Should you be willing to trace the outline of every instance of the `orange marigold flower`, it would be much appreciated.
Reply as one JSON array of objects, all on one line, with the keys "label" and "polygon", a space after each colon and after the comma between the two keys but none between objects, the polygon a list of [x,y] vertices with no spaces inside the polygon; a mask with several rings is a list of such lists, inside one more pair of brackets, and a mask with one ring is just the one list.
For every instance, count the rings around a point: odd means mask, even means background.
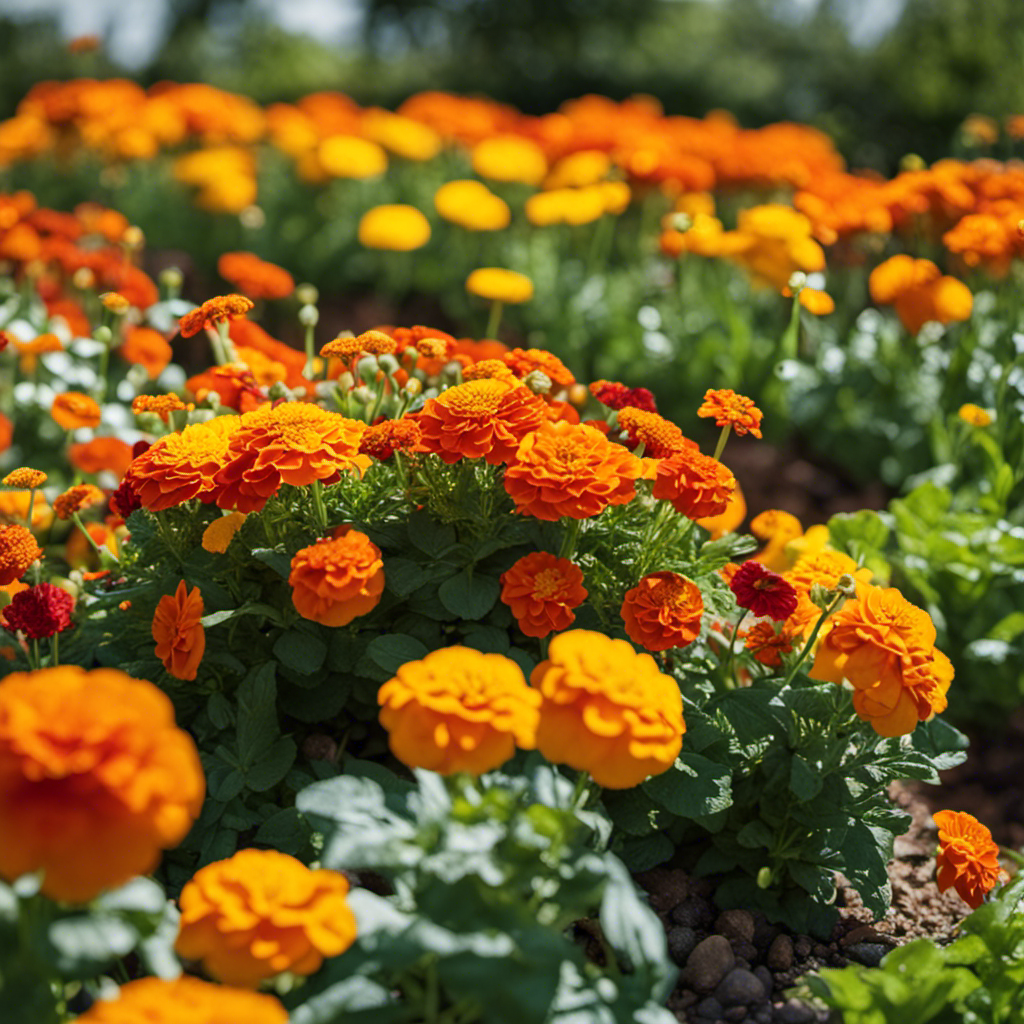
[{"label": "orange marigold flower", "polygon": [[448,340],[437,337],[426,337],[418,339],[415,343],[415,347],[418,354],[428,359],[435,360],[448,359],[452,343]]},{"label": "orange marigold flower", "polygon": [[13,425],[10,419],[2,414],[0,414],[0,452],[6,451],[11,445],[13,438]]},{"label": "orange marigold flower", "polygon": [[946,695],[953,677],[953,668],[948,658],[934,646],[937,632],[928,614],[905,599],[897,589],[869,586],[833,616],[830,629],[818,646],[810,678],[838,683],[845,678],[854,686],[853,709],[882,736],[899,736],[912,732],[918,723],[947,708]]},{"label": "orange marigold flower", "polygon": [[228,859],[205,865],[184,887],[180,895],[181,919],[175,950],[186,959],[201,960],[209,975],[226,984],[253,989],[266,979],[286,971],[301,975],[315,974],[326,958],[340,955],[354,943],[358,926],[346,899],[350,887],[344,875],[328,870],[311,870],[295,858],[274,850],[243,849]]},{"label": "orange marigold flower", "polygon": [[205,528],[200,545],[208,552],[224,554],[227,550],[231,541],[246,519],[245,514],[238,512],[231,512],[216,519]]},{"label": "orange marigold flower", "polygon": [[335,482],[342,471],[354,470],[361,473],[372,464],[370,458],[359,453],[359,445],[367,424],[304,402],[287,402],[277,405],[265,405],[242,416],[237,430],[230,439],[225,466],[216,474],[217,504],[223,508],[247,512],[259,511],[282,485],[309,486],[316,481]]},{"label": "orange marigold flower", "polygon": [[145,413],[153,413],[159,416],[164,423],[168,423],[170,414],[174,412],[187,410],[195,406],[186,405],[176,394],[169,393],[158,395],[140,395],[135,397],[132,402],[132,414],[139,415]]},{"label": "orange marigold flower", "polygon": [[514,755],[515,748],[534,749],[541,696],[527,685],[521,669],[514,661],[500,654],[488,654],[456,645],[429,653],[423,659],[406,663],[379,691],[380,721],[389,734],[391,752],[408,767],[425,769],[448,775],[465,771],[477,775],[497,768]]},{"label": "orange marigold flower", "polygon": [[545,419],[544,401],[527,388],[517,383],[489,378],[469,381],[446,390],[434,399],[428,399],[417,418],[421,428],[425,448],[441,457],[447,463],[452,464],[463,458],[484,458],[491,466],[509,462],[524,436],[538,428]]},{"label": "orange marigold flower", "polygon": [[379,330],[369,330],[353,339],[361,345],[361,351],[374,355],[393,354],[397,348],[397,343],[394,338]]},{"label": "orange marigold flower", "polygon": [[788,616],[787,624],[794,629],[800,631],[805,638],[809,638],[814,626],[820,617],[822,610],[810,600],[810,590],[816,583],[828,590],[835,590],[842,575],[850,575],[854,577],[859,590],[871,583],[872,573],[870,569],[858,566],[856,561],[847,555],[832,549],[824,549],[800,558],[795,566],[782,575],[797,591],[797,604],[795,610]]},{"label": "orange marigold flower", "polygon": [[100,294],[99,299],[104,308],[117,315],[122,315],[127,312],[131,305],[128,299],[123,295],[117,292],[107,292]]},{"label": "orange marigold flower", "polygon": [[162,334],[151,328],[141,327],[133,327],[128,330],[125,340],[118,351],[121,358],[130,363],[142,366],[151,380],[156,379],[170,363],[173,355],[172,347]]},{"label": "orange marigold flower", "polygon": [[731,427],[739,437],[749,433],[758,438],[762,437],[760,426],[764,415],[751,398],[740,395],[730,389],[707,389],[703,402],[696,414],[702,418],[714,418],[718,427]]},{"label": "orange marigold flower", "polygon": [[211,501],[217,488],[214,476],[228,463],[230,438],[240,427],[240,417],[222,415],[207,422],[189,426],[179,433],[172,433],[159,439],[132,462],[125,479],[143,507],[153,511],[160,511],[197,497],[204,501]]},{"label": "orange marigold flower", "polygon": [[348,360],[364,352],[362,339],[354,336],[340,336],[325,344],[320,350],[320,356],[326,358],[333,357]]},{"label": "orange marigold flower", "polygon": [[369,427],[362,435],[359,448],[359,453],[384,461],[391,458],[396,450],[408,454],[420,449],[422,444],[422,432],[418,422],[410,418],[403,418],[398,420],[387,420]]},{"label": "orange marigold flower", "polygon": [[93,484],[79,484],[71,487],[57,497],[52,504],[57,517],[63,520],[71,519],[72,515],[104,500],[104,493]]},{"label": "orange marigold flower", "polygon": [[728,533],[736,531],[747,516],[747,506],[743,492],[737,480],[736,488],[725,510],[716,516],[701,517],[696,520],[699,526],[709,531],[711,540],[716,540]]},{"label": "orange marigold flower", "polygon": [[736,482],[732,473],[720,462],[693,449],[684,449],[659,462],[652,492],[654,498],[669,500],[677,511],[691,519],[699,519],[722,514],[727,508],[736,488]]},{"label": "orange marigold flower", "polygon": [[767,666],[777,668],[781,665],[781,656],[792,652],[801,637],[787,622],[778,627],[770,621],[764,620],[753,624],[746,633],[745,646],[759,662]]},{"label": "orange marigold flower", "polygon": [[204,1024],[236,1024],[243,1021],[247,1024],[288,1024],[288,1013],[277,999],[269,995],[212,984],[193,977],[183,976],[171,981],[158,978],[142,978],[121,986],[116,999],[96,1001],[78,1020],[83,1024]]},{"label": "orange marigold flower", "polygon": [[279,299],[291,294],[295,287],[294,280],[289,272],[277,265],[263,260],[248,251],[223,253],[218,260],[217,269],[221,277],[238,288],[240,292],[252,299]]},{"label": "orange marigold flower", "polygon": [[932,814],[937,827],[940,847],[937,856],[937,884],[941,893],[952,887],[972,909],[980,908],[986,894],[1007,877],[999,863],[999,847],[994,841],[990,830],[969,813],[941,810]]},{"label": "orange marigold flower", "polygon": [[56,396],[51,407],[51,415],[58,425],[67,430],[88,427],[96,427],[100,423],[101,413],[99,405],[90,396],[77,392],[64,392]]},{"label": "orange marigold flower", "polygon": [[704,607],[700,590],[691,580],[673,572],[664,571],[650,574],[642,578],[637,585],[626,593],[620,612],[625,624],[625,630],[631,640],[650,651],[658,651],[684,647],[693,642],[699,634]]},{"label": "orange marigold flower", "polygon": [[0,834],[0,877],[10,881],[30,872],[43,871],[42,893],[53,899],[82,903],[157,866],[160,851],[178,845],[201,810],[205,782],[196,749],[189,735],[175,726],[172,703],[157,687],[113,669],[85,670],[74,665],[8,675],[0,685]]},{"label": "orange marigold flower", "polygon": [[463,368],[462,375],[464,381],[487,379],[494,379],[514,382],[518,380],[516,376],[504,361],[496,359],[485,359]]},{"label": "orange marigold flower", "polygon": [[152,635],[156,643],[155,655],[161,659],[166,670],[174,677],[183,680],[195,680],[206,646],[205,631],[200,621],[204,612],[204,605],[200,589],[196,587],[189,592],[183,579],[179,583],[174,595],[166,595],[158,602],[152,623]]},{"label": "orange marigold flower", "polygon": [[988,427],[993,421],[993,417],[988,411],[977,405],[972,403],[965,403],[959,409],[957,414],[960,420],[971,426],[980,427]]},{"label": "orange marigold flower", "polygon": [[376,607],[382,596],[385,580],[381,551],[364,533],[345,527],[340,535],[322,539],[312,545],[299,550],[292,559],[289,579],[294,606],[304,618],[332,627],[347,625],[355,618],[369,613]]},{"label": "orange marigold flower", "polygon": [[30,490],[40,487],[48,478],[45,472],[28,467],[19,467],[6,475],[2,481],[5,486]]},{"label": "orange marigold flower", "polygon": [[575,377],[558,357],[547,351],[534,348],[529,349],[515,348],[503,355],[504,362],[521,380],[534,371],[539,371],[549,378],[556,387],[569,387],[575,383]]},{"label": "orange marigold flower", "polygon": [[656,459],[667,458],[682,450],[699,451],[698,445],[684,436],[681,430],[674,424],[656,413],[634,407],[626,406],[619,410],[617,416],[618,423],[629,439],[630,447],[635,449],[643,443],[645,456]]},{"label": "orange marigold flower", "polygon": [[84,473],[95,474],[104,471],[110,471],[119,478],[123,477],[132,461],[132,447],[125,442],[113,437],[106,436],[95,438],[87,442],[71,445],[68,451],[69,462],[77,469]]},{"label": "orange marigold flower", "polygon": [[523,439],[504,475],[504,487],[516,504],[518,512],[551,522],[563,517],[584,519],[598,514],[610,505],[626,504],[635,497],[635,482],[641,471],[641,462],[623,447],[609,442],[601,432],[585,425],[549,421]]},{"label": "orange marigold flower", "polygon": [[672,766],[680,750],[685,729],[680,691],[675,679],[662,673],[651,655],[637,653],[629,642],[586,630],[570,630],[551,639],[547,659],[534,668],[530,683],[543,695],[536,747],[548,760],[588,772],[599,785],[615,789],[631,788],[653,774],[660,774]]},{"label": "orange marigold flower", "polygon": [[18,580],[36,560],[42,558],[43,554],[31,532],[23,526],[16,524],[0,524],[0,585],[11,584]]},{"label": "orange marigold flower", "polygon": [[244,296],[235,294],[211,298],[180,319],[179,326],[182,337],[191,337],[206,328],[244,316],[254,307],[254,303]]},{"label": "orange marigold flower", "polygon": [[211,392],[216,392],[222,405],[243,412],[250,411],[269,402],[267,396],[260,390],[259,383],[251,369],[245,362],[235,362],[213,367],[199,374],[189,378],[186,382],[186,389],[193,394],[198,402],[206,401]]},{"label": "orange marigold flower", "polygon": [[520,629],[525,635],[539,638],[567,628],[576,619],[573,610],[585,601],[589,593],[583,586],[583,571],[569,560],[546,552],[534,552],[519,559],[499,578],[502,585],[501,601],[510,607]]},{"label": "orange marigold flower", "polygon": [[835,303],[832,297],[826,292],[809,287],[805,287],[800,290],[798,298],[802,307],[812,314],[818,316],[830,315],[835,309]]},{"label": "orange marigold flower", "polygon": [[893,304],[900,320],[909,332],[916,334],[927,321],[936,321],[943,324],[969,319],[973,306],[973,297],[969,288],[956,278],[942,275],[938,267],[927,259],[917,259],[905,254],[898,254],[885,261],[873,270],[869,278],[869,288],[873,301],[879,304]]}]

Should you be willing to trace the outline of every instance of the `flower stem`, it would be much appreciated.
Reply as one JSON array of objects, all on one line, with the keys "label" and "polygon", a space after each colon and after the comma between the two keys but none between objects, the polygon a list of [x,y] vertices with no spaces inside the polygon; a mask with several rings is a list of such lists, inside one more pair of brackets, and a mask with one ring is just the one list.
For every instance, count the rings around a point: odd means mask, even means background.
[{"label": "flower stem", "polygon": [[497,300],[492,303],[485,331],[484,337],[488,339],[496,339],[498,330],[501,322],[503,311],[503,303]]},{"label": "flower stem", "polygon": [[581,770],[577,776],[569,805],[569,809],[574,811],[583,808],[589,800],[589,789],[590,777],[588,773]]},{"label": "flower stem", "polygon": [[59,663],[59,632],[55,632],[51,638],[51,648],[50,667],[56,667]]},{"label": "flower stem", "polygon": [[800,655],[794,662],[786,676],[783,685],[786,686],[790,684],[812,650],[822,627],[827,619],[836,609],[843,600],[845,595],[839,594],[831,604],[822,613],[815,625],[811,635],[801,651]]},{"label": "flower stem", "polygon": [[713,458],[719,460],[724,450],[731,431],[731,424],[726,424],[722,429],[718,439]]},{"label": "flower stem", "polygon": [[734,626],[733,632],[729,640],[726,656],[722,664],[723,679],[728,689],[735,689],[735,681],[732,676],[732,666],[734,658],[735,646],[736,641],[739,637],[740,627],[746,617],[749,613],[749,609],[744,609]]},{"label": "flower stem", "polygon": [[320,480],[314,480],[312,487],[313,503],[321,533],[326,534],[327,530],[327,514],[324,502],[322,488],[322,484]]},{"label": "flower stem", "polygon": [[107,548],[101,548],[93,538],[83,523],[80,518],[79,513],[75,512],[71,514],[75,523],[82,532],[96,555],[100,558],[101,564],[105,554],[117,562],[119,562],[118,557],[111,551]]},{"label": "flower stem", "polygon": [[582,520],[578,519],[572,519],[563,537],[561,548],[558,557],[571,559],[575,552],[582,525]]}]

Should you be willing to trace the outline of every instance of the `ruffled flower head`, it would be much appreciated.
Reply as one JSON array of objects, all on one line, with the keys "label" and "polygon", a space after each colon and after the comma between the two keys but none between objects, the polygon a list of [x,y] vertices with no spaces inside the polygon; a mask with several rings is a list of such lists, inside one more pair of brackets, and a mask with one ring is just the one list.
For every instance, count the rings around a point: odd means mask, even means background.
[{"label": "ruffled flower head", "polygon": [[684,647],[693,642],[699,634],[704,607],[700,590],[692,581],[676,573],[667,571],[653,573],[643,577],[635,587],[626,593],[620,612],[624,622],[627,635],[636,643],[650,651],[658,651]]},{"label": "ruffled flower head", "polygon": [[781,575],[768,569],[759,562],[751,560],[743,563],[730,580],[729,585],[739,605],[759,616],[767,616],[777,621],[782,621],[788,618],[797,607],[797,593],[793,586]]},{"label": "ruffled flower head", "polygon": [[180,319],[179,326],[181,335],[187,338],[195,335],[204,329],[244,316],[255,306],[252,300],[236,293],[209,299],[200,306]]},{"label": "ruffled flower head", "polygon": [[243,293],[251,299],[278,299],[290,295],[295,286],[292,275],[277,265],[263,260],[251,253],[242,251],[223,253],[218,260],[218,272],[222,278],[234,285]]},{"label": "ruffled flower head", "polygon": [[937,827],[940,847],[937,856],[937,884],[941,893],[953,888],[972,909],[977,909],[984,901],[985,895],[1007,877],[999,863],[999,846],[994,842],[990,830],[969,813],[942,810],[934,813],[933,817]]},{"label": "ruffled flower head", "polygon": [[381,551],[364,533],[343,526],[334,537],[321,539],[317,543],[299,550],[292,559],[289,578],[294,606],[304,618],[332,627],[342,626],[373,610],[381,599],[385,581]]},{"label": "ruffled flower head", "polygon": [[736,482],[732,473],[721,462],[688,447],[661,460],[658,464],[652,492],[654,498],[670,501],[677,511],[691,519],[698,519],[721,515],[727,509],[736,489]]},{"label": "ruffled flower head", "polygon": [[74,608],[74,598],[66,590],[47,582],[41,582],[14,595],[9,604],[0,611],[0,618],[4,627],[11,632],[21,632],[29,641],[48,638],[71,627],[71,615]]},{"label": "ruffled flower head", "polygon": [[702,405],[698,408],[697,415],[702,418],[714,418],[717,427],[731,427],[739,437],[749,433],[760,439],[762,435],[760,427],[763,415],[752,399],[743,396],[730,389],[710,389],[706,391]]},{"label": "ruffled flower head", "polygon": [[184,680],[195,680],[205,649],[205,631],[201,621],[204,611],[204,605],[200,589],[196,587],[189,591],[183,579],[178,585],[174,595],[165,595],[158,603],[152,623],[152,636],[156,643],[155,655],[161,659],[166,670],[176,678]]},{"label": "ruffled flower head", "polygon": [[587,598],[588,592],[583,586],[584,575],[581,569],[569,560],[546,552],[535,552],[518,559],[500,578],[502,589],[500,598],[512,611],[520,630],[526,635],[539,638],[567,628],[576,619],[573,610]]},{"label": "ruffled flower head", "polygon": [[31,532],[23,526],[16,524],[0,524],[0,586],[10,584],[18,580],[36,560],[44,556]]},{"label": "ruffled flower head", "polygon": [[58,425],[67,430],[82,428],[95,427],[99,425],[101,417],[101,411],[99,406],[90,396],[77,392],[68,391],[57,395],[54,399],[51,409],[51,415]]}]

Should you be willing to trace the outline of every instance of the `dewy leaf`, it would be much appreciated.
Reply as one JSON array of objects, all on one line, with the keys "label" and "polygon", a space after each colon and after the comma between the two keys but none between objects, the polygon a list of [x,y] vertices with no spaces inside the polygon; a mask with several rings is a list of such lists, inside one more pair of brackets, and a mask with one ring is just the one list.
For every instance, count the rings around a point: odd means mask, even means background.
[{"label": "dewy leaf", "polygon": [[677,759],[674,766],[666,772],[648,779],[643,785],[643,790],[668,811],[677,816],[691,819],[706,816],[728,808],[732,804],[731,769],[700,755],[684,752]]},{"label": "dewy leaf", "polygon": [[501,585],[497,579],[477,574],[472,575],[466,570],[448,579],[439,587],[438,596],[443,606],[450,612],[465,620],[478,620],[484,617],[493,607],[501,592]]}]

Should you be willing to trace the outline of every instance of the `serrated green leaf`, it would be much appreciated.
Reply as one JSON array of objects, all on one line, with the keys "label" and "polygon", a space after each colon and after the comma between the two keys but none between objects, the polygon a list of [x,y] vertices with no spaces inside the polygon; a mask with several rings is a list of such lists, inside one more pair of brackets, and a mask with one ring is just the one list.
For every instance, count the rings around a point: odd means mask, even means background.
[{"label": "serrated green leaf", "polygon": [[802,801],[812,800],[821,791],[823,783],[819,772],[813,768],[800,756],[794,755],[791,761],[789,784],[790,791]]},{"label": "serrated green leaf", "polygon": [[276,785],[283,779],[295,761],[297,753],[296,745],[290,737],[281,737],[269,749],[256,764],[246,770],[244,776],[246,787],[255,792],[264,792]]},{"label": "serrated green leaf", "polygon": [[732,770],[701,755],[683,752],[669,770],[647,780],[643,785],[643,790],[660,805],[674,815],[685,818],[692,818],[714,814],[729,807],[732,802]]},{"label": "serrated green leaf", "polygon": [[251,551],[252,556],[270,567],[283,579],[288,579],[291,572],[291,558],[287,553],[270,548],[258,548]]}]

